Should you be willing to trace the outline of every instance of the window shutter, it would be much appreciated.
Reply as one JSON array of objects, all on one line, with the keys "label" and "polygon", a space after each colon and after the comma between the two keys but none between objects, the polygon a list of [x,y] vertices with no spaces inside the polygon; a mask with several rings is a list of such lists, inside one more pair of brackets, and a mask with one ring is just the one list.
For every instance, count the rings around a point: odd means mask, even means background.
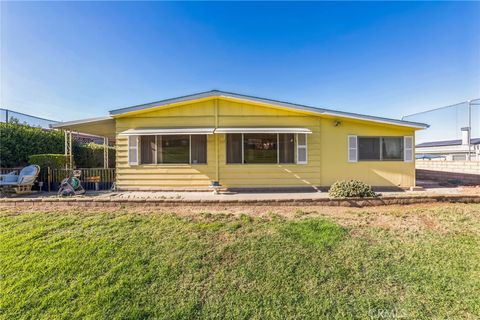
[{"label": "window shutter", "polygon": [[407,162],[412,162],[413,160],[414,155],[413,146],[413,136],[405,136],[404,139],[404,161]]},{"label": "window shutter", "polygon": [[358,141],[357,136],[353,135],[349,135],[348,138],[348,162],[357,162],[358,160]]},{"label": "window shutter", "polygon": [[297,164],[307,164],[308,155],[307,154],[307,135],[305,134],[297,134]]},{"label": "window shutter", "polygon": [[128,161],[129,165],[138,165],[139,161],[138,156],[139,158],[138,145],[138,136],[128,136]]}]

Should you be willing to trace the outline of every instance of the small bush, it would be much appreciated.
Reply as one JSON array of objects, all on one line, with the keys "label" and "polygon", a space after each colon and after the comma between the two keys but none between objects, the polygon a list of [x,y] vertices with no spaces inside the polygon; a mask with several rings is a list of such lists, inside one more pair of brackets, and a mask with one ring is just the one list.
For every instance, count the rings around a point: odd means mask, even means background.
[{"label": "small bush", "polygon": [[67,163],[67,157],[63,154],[37,154],[29,156],[29,163],[38,165],[42,168],[47,167],[54,169],[64,168]]},{"label": "small bush", "polygon": [[373,197],[377,196],[373,191],[370,185],[360,181],[356,180],[352,180],[348,181],[337,181],[330,187],[329,192],[330,197],[335,198],[340,198],[361,197],[359,198],[368,197]]}]

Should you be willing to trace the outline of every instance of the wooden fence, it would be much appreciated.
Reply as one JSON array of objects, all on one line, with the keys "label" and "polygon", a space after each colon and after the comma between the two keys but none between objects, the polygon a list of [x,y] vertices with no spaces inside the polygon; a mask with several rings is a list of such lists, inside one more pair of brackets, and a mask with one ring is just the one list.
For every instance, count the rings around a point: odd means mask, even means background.
[{"label": "wooden fence", "polygon": [[[115,180],[115,168],[78,168],[82,172],[80,177],[83,187],[87,190],[94,190],[98,187],[99,190],[109,190],[112,186]],[[48,167],[40,169],[40,173],[33,189],[39,189],[39,182],[43,182],[42,191],[57,191],[60,185],[62,180],[66,178],[72,174],[73,170],[69,169],[52,169]],[[12,171],[18,174],[22,168],[0,168],[0,174],[6,174],[12,172]]]}]

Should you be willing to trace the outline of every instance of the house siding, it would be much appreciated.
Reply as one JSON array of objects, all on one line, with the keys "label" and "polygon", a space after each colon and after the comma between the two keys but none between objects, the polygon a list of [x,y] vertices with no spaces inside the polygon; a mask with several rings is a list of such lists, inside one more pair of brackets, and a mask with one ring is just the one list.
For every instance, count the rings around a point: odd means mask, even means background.
[{"label": "house siding", "polygon": [[[347,162],[347,134],[364,135],[395,136],[414,135],[414,130],[392,125],[383,125],[362,121],[354,121],[336,118],[342,122],[337,128],[333,124],[334,119],[273,106],[264,106],[225,99],[207,99],[201,101],[170,107],[163,107],[159,109],[116,118],[117,146],[117,185],[119,189],[151,190],[175,187],[188,188],[203,188],[209,186],[212,181],[220,181],[221,185],[227,187],[287,187],[328,186],[337,180],[346,179],[359,179],[375,186],[413,186],[415,179],[414,163],[376,161],[352,163]],[[308,164],[226,164],[226,134],[207,135],[207,164],[189,165],[174,165],[166,164],[129,166],[128,161],[128,138],[117,134],[129,129],[160,127],[299,127],[311,129],[312,133],[308,135]]]}]

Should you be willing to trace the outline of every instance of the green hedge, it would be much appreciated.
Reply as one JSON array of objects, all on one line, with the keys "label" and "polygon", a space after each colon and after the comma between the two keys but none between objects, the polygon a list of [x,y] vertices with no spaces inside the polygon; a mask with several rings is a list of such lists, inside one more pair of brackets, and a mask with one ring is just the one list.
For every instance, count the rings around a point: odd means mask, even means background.
[{"label": "green hedge", "polygon": [[[83,145],[74,145],[73,152],[74,157],[74,161],[79,168],[103,168],[104,146],[99,144],[90,143]],[[115,165],[115,147],[108,147],[109,157],[109,167],[114,169]]]},{"label": "green hedge", "polygon": [[[56,130],[46,130],[41,128],[20,124],[16,121],[12,121],[8,123],[0,123],[0,167],[22,167],[31,163],[29,157],[33,155],[42,157],[34,157],[34,161],[47,161],[45,155],[64,155],[64,136],[63,132]],[[77,167],[88,168],[103,167],[103,145],[92,143],[83,145],[74,140],[73,143],[73,151],[74,161]],[[115,147],[109,147],[109,167],[115,167]],[[52,164],[57,165],[58,163],[50,158],[48,161],[53,161]]]},{"label": "green hedge", "polygon": [[27,165],[29,156],[36,154],[60,154],[64,153],[64,136],[62,132],[54,130],[45,130],[41,128],[22,125],[15,121],[7,123],[0,123],[0,167],[18,167]]},{"label": "green hedge", "polygon": [[47,167],[53,168],[51,169],[65,168],[66,165],[68,161],[68,158],[63,154],[36,154],[38,155],[33,155],[29,156],[29,163],[38,165],[42,168]]}]

